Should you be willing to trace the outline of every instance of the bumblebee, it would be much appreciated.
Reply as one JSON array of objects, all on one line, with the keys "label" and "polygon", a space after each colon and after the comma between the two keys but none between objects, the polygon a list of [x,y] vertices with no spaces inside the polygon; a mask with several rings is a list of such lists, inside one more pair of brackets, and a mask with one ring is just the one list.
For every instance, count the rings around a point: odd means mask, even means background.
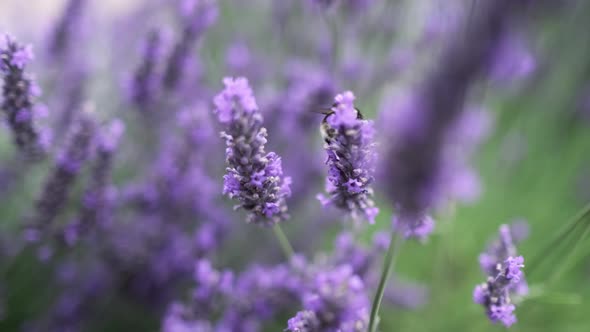
[{"label": "bumblebee", "polygon": [[[330,108],[322,108],[314,112],[325,115],[322,121],[320,129],[323,138],[325,143],[329,144],[331,140],[336,134],[335,129],[330,126],[327,121],[329,117],[335,113],[334,110],[338,105],[338,103],[334,103]],[[362,112],[358,108],[354,107],[357,114],[357,119],[361,120],[364,119]]]},{"label": "bumblebee", "polygon": [[[325,115],[325,116],[322,121],[322,123],[326,123],[329,116],[330,116],[334,114],[334,110],[338,105],[338,103],[334,103],[330,108],[323,108],[316,111],[314,112],[321,114]],[[357,108],[355,106],[355,110],[357,113],[357,119],[361,119],[360,120],[364,119],[362,112]]]}]

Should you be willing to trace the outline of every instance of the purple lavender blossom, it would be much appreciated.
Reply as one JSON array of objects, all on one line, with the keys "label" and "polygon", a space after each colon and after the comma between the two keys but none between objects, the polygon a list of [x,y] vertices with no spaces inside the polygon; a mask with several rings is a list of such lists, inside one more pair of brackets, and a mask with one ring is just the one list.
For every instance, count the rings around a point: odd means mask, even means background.
[{"label": "purple lavender blossom", "polygon": [[87,0],[69,0],[59,20],[55,26],[49,39],[48,52],[50,57],[63,60],[63,56],[67,54],[70,49],[70,45],[72,44],[73,35],[80,29],[79,22],[82,14],[87,4]]},{"label": "purple lavender blossom", "polygon": [[33,223],[33,227],[48,228],[61,211],[66,203],[69,192],[82,166],[89,156],[91,143],[94,136],[95,124],[92,118],[85,114],[78,118],[71,131],[70,136],[65,147],[59,154],[55,163],[54,168],[46,180],[45,184],[36,204],[36,213]]},{"label": "purple lavender blossom", "polygon": [[386,121],[396,127],[387,138],[387,151],[384,155],[380,174],[380,182],[387,183],[385,188],[393,205],[399,206],[410,215],[417,215],[427,213],[434,208],[438,199],[436,187],[446,138],[451,131],[463,109],[465,97],[471,85],[487,67],[494,50],[501,44],[501,38],[509,23],[511,15],[516,15],[527,1],[515,1],[503,0],[487,2],[478,6],[468,20],[464,20],[462,28],[466,33],[453,36],[445,46],[438,60],[443,66],[436,66],[415,91],[403,104],[404,116],[399,118],[401,122]]},{"label": "purple lavender blossom", "polygon": [[213,332],[215,331],[211,323],[205,320],[193,319],[189,318],[191,315],[190,311],[180,303],[173,303],[170,307],[165,315],[162,325],[161,332]]},{"label": "purple lavender blossom", "polygon": [[287,329],[288,331],[297,332],[319,332],[320,324],[319,320],[316,315],[314,311],[299,311],[296,316],[288,320],[288,324]]},{"label": "purple lavender blossom", "polygon": [[94,313],[97,305],[104,296],[106,291],[111,289],[113,280],[110,269],[99,261],[92,261],[75,264],[64,264],[58,267],[55,287],[59,290],[59,294],[55,300],[45,313],[35,322],[30,331],[41,332],[76,331],[82,331],[89,328],[87,324]]},{"label": "purple lavender blossom", "polygon": [[297,303],[302,288],[300,275],[294,271],[292,265],[281,264],[274,266],[262,266],[254,264],[236,277],[233,290],[226,299],[225,311],[218,324],[219,331],[255,332],[261,330],[261,323],[279,313],[291,308]]},{"label": "purple lavender blossom", "polygon": [[256,56],[245,41],[240,39],[233,42],[226,48],[225,52],[224,61],[227,73],[232,76],[242,76],[249,77],[250,82],[258,82],[268,69],[268,67],[262,64],[259,57]]},{"label": "purple lavender blossom", "polygon": [[203,318],[206,318],[206,313],[214,313],[216,302],[220,296],[229,294],[232,292],[234,285],[234,274],[230,271],[226,271],[220,272],[214,269],[208,260],[199,260],[196,264],[194,276],[196,283],[196,287],[193,291],[193,304],[196,310],[195,311],[201,314]]},{"label": "purple lavender blossom", "polygon": [[524,258],[521,256],[517,256],[515,245],[513,241],[510,227],[507,225],[500,226],[500,235],[498,239],[490,244],[486,251],[480,255],[480,264],[483,271],[489,276],[485,283],[476,286],[473,295],[474,302],[483,305],[489,318],[493,323],[500,322],[508,327],[516,322],[516,318],[514,314],[515,307],[511,300],[512,295],[525,296],[528,292],[528,288],[522,269],[524,266]]},{"label": "purple lavender blossom", "polygon": [[[377,287],[379,279],[379,268],[381,264],[381,259],[383,254],[389,245],[390,235],[384,232],[379,232],[374,235],[371,246],[364,246],[354,237],[352,233],[344,232],[339,235],[336,240],[334,250],[329,259],[330,264],[334,266],[338,266],[347,264],[352,267],[353,273],[362,279],[367,289],[373,289]],[[424,305],[428,300],[429,291],[427,287],[421,284],[404,281],[396,277],[389,284],[383,299],[388,303],[397,307],[415,309]]]},{"label": "purple lavender blossom", "polygon": [[510,293],[510,289],[516,286],[520,280],[522,274],[521,270],[524,266],[524,260],[522,256],[510,257],[503,262],[498,264],[498,273],[494,276],[489,276],[487,282],[477,286],[474,290],[473,297],[475,303],[480,304],[485,308],[489,319],[495,323],[500,322],[508,328],[516,322],[516,317],[514,314],[515,306],[511,302]]},{"label": "purple lavender blossom", "polygon": [[4,78],[2,110],[6,113],[8,123],[13,132],[15,142],[18,148],[27,156],[35,159],[43,155],[45,149],[43,133],[40,133],[35,127],[33,121],[39,108],[35,106],[35,98],[39,96],[40,89],[33,80],[25,72],[25,67],[33,58],[32,46],[23,46],[9,36],[4,36],[5,43],[0,49],[0,72]]},{"label": "purple lavender blossom", "polygon": [[[489,275],[496,273],[498,262],[502,262],[509,257],[516,257],[517,253],[516,244],[525,239],[527,234],[523,234],[523,227],[526,232],[526,223],[521,221],[522,222],[516,222],[510,225],[501,225],[499,229],[499,237],[490,243],[484,252],[480,254],[479,261],[482,271]],[[523,279],[522,283],[527,283]]]},{"label": "purple lavender blossom", "polygon": [[494,58],[490,65],[490,76],[497,82],[503,84],[512,83],[524,79],[533,73],[537,66],[536,59],[526,43],[524,37],[514,33],[510,33],[505,36],[497,50]]},{"label": "purple lavender blossom", "polygon": [[428,237],[433,231],[435,226],[434,220],[429,215],[425,215],[405,214],[402,210],[399,214],[394,216],[392,220],[393,228],[401,233],[406,239],[410,238],[414,238],[420,241],[425,241]]},{"label": "purple lavender blossom", "polygon": [[373,191],[370,186],[373,181],[374,165],[376,156],[373,143],[374,130],[372,122],[358,118],[359,114],[354,105],[354,95],[348,91],[336,96],[332,114],[328,115],[324,125],[326,129],[325,142],[325,148],[328,155],[326,163],[329,169],[329,173],[326,188],[329,198],[319,194],[318,198],[325,205],[334,205],[339,208],[348,211],[356,220],[361,216],[373,224],[378,211],[372,199]]},{"label": "purple lavender blossom", "polygon": [[211,323],[207,321],[223,303],[227,296],[230,296],[234,285],[233,273],[229,271],[225,271],[221,272],[214,269],[208,260],[202,259],[196,262],[194,274],[194,279],[196,283],[196,287],[193,291],[192,301],[186,305],[174,302],[170,305],[168,311],[163,320],[162,332],[199,331],[213,331]]},{"label": "purple lavender blossom", "polygon": [[[441,144],[437,164],[431,165],[428,174],[428,183],[414,193],[415,197],[406,203],[416,207],[412,208],[418,215],[425,214],[427,210],[436,210],[451,202],[471,203],[478,199],[482,191],[477,172],[470,166],[469,161],[477,147],[482,143],[492,129],[492,119],[486,110],[469,105],[449,126],[449,130],[441,140]],[[420,132],[424,131],[421,116],[422,104],[415,95],[409,94],[385,102],[383,107],[386,111],[382,122],[395,123],[394,131],[405,132],[408,137],[403,139],[420,140],[426,137]],[[402,159],[388,161],[389,165],[396,168],[403,163]],[[389,186],[386,188],[392,195],[395,190]],[[407,178],[401,179],[408,182],[411,175],[407,173]],[[397,186],[405,186],[409,184],[401,184]],[[391,144],[396,145],[394,140]]]},{"label": "purple lavender blossom", "polygon": [[184,17],[183,33],[172,52],[167,62],[163,78],[163,85],[166,90],[172,90],[177,87],[181,80],[192,48],[206,29],[215,23],[219,14],[219,10],[215,0],[183,0],[181,10]]},{"label": "purple lavender blossom", "polygon": [[[364,284],[360,277],[354,275],[351,266],[343,265],[331,268],[322,269],[309,275],[309,283],[302,296],[303,307],[315,315],[319,329],[310,331],[324,331],[328,332],[347,331],[366,331],[368,323],[370,306]],[[297,317],[302,318],[303,314],[298,313],[287,330],[292,331],[298,331],[290,327],[298,328]]]},{"label": "purple lavender blossom", "polygon": [[117,119],[113,121],[101,131],[97,134],[96,152],[92,173],[91,181],[83,196],[82,207],[79,216],[80,227],[79,231],[83,233],[87,232],[90,227],[104,225],[109,217],[110,206],[109,202],[113,199],[114,188],[110,182],[111,180],[113,164],[113,158],[119,141],[125,129],[123,122]]},{"label": "purple lavender blossom", "polygon": [[216,113],[225,130],[221,135],[227,140],[226,159],[228,164],[227,173],[224,177],[224,186],[223,193],[240,201],[238,206],[249,212],[246,221],[264,225],[273,225],[287,218],[287,210],[286,199],[290,194],[290,178],[283,176],[281,158],[274,152],[265,153],[264,147],[267,141],[266,129],[262,127],[263,119],[258,109],[257,104],[247,80],[243,78],[224,78],[225,89],[215,97],[214,101]]},{"label": "purple lavender blossom", "polygon": [[150,31],[142,47],[141,54],[141,62],[135,71],[128,85],[129,98],[141,111],[146,111],[146,108],[150,103],[158,98],[160,80],[162,75],[158,72],[164,56],[165,42],[164,34],[161,30],[155,29]]}]

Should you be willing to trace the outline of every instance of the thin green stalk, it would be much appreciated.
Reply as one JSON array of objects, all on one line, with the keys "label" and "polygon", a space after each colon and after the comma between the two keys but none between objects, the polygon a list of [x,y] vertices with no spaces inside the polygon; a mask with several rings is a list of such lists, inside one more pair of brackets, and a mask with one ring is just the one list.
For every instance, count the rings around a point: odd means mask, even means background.
[{"label": "thin green stalk", "polygon": [[565,238],[569,236],[579,225],[583,224],[586,217],[590,215],[590,203],[584,207],[584,208],[565,224],[562,228],[554,237],[544,248],[539,254],[532,259],[530,264],[527,265],[527,273],[529,276],[533,274],[533,270],[536,270],[541,263],[546,260],[551,253],[555,251],[555,247],[562,243],[566,243]]},{"label": "thin green stalk", "polygon": [[287,237],[278,223],[272,227],[280,246],[287,259],[289,259],[294,255],[294,251]]},{"label": "thin green stalk", "polygon": [[590,225],[587,225],[585,230],[582,233],[580,237],[577,242],[573,248],[562,262],[562,264],[556,269],[552,275],[549,280],[550,283],[555,281],[559,279],[559,278],[563,273],[565,271],[572,265],[573,265],[572,260],[578,252],[585,239],[590,233]]},{"label": "thin green stalk", "polygon": [[387,283],[393,269],[398,252],[402,242],[402,240],[395,231],[392,231],[390,243],[384,259],[381,275],[378,286],[372,305],[370,316],[369,327],[368,332],[376,332],[379,320],[378,315]]}]

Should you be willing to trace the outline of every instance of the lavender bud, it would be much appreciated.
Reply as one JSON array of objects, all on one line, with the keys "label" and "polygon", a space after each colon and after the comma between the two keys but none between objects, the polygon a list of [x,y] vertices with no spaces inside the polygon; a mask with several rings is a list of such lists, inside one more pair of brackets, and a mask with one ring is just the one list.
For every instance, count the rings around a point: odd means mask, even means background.
[{"label": "lavender bud", "polygon": [[524,258],[521,256],[517,256],[516,248],[512,236],[512,229],[505,224],[500,227],[499,238],[490,245],[485,252],[480,255],[480,264],[483,271],[489,276],[485,283],[476,286],[474,290],[473,297],[474,302],[482,305],[485,309],[489,319],[494,323],[499,322],[508,327],[516,322],[516,318],[513,312],[515,308],[511,301],[511,295],[526,295],[528,288],[522,269],[524,266]]},{"label": "lavender bud", "polygon": [[374,164],[376,156],[373,143],[374,130],[372,122],[360,119],[360,115],[354,106],[354,95],[348,91],[336,96],[335,105],[332,109],[333,113],[328,115],[326,121],[323,125],[325,129],[325,148],[328,155],[326,163],[329,168],[326,190],[330,197],[318,196],[323,205],[331,204],[350,213],[356,219],[361,215],[372,223],[379,212],[373,201],[373,189],[369,186],[373,183]]},{"label": "lavender bud", "polygon": [[286,219],[287,215],[286,198],[290,196],[290,178],[283,176],[281,158],[274,152],[265,153],[267,131],[262,125],[263,119],[246,78],[224,78],[225,89],[214,98],[215,112],[225,130],[221,135],[227,140],[226,159],[228,164],[227,173],[224,177],[224,187],[223,192],[231,198],[235,198],[240,202],[239,206],[248,212],[247,222],[265,225],[272,225]]},{"label": "lavender bud", "polygon": [[7,117],[8,123],[13,132],[15,142],[18,147],[27,157],[38,158],[44,153],[43,138],[41,134],[35,127],[33,121],[35,114],[38,109],[35,105],[35,99],[40,93],[40,89],[32,79],[25,72],[25,67],[33,58],[32,46],[23,46],[9,36],[5,36],[5,43],[0,49],[0,72],[4,78],[3,95],[3,101],[1,107]]}]

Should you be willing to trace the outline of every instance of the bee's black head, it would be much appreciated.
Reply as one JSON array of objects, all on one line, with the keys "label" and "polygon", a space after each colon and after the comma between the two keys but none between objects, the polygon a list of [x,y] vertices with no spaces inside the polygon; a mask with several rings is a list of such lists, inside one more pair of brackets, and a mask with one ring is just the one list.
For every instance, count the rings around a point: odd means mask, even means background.
[{"label": "bee's black head", "polygon": [[[334,114],[334,110],[338,105],[338,103],[334,103],[331,107],[332,108],[323,108],[313,112],[325,115],[322,121],[322,123],[326,123],[328,118],[332,115]],[[357,115],[357,119],[361,119],[360,120],[364,119],[362,113],[359,109],[355,107],[355,108]]]}]

